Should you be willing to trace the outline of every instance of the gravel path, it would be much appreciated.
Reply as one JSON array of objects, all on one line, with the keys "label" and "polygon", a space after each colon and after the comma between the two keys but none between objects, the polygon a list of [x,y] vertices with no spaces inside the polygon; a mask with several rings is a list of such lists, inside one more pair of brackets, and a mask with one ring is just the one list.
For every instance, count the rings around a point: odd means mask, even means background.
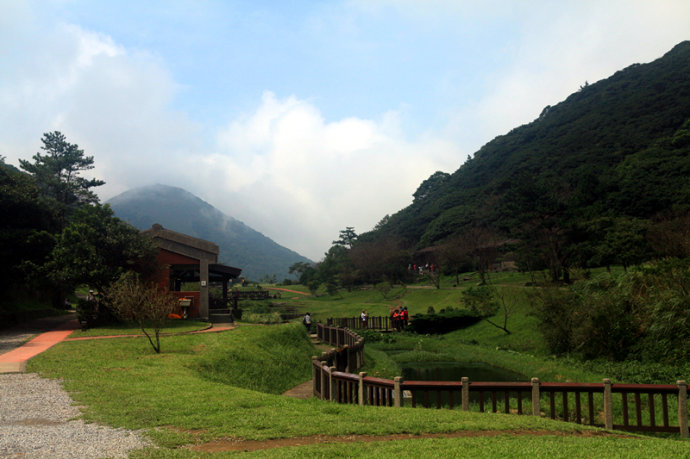
[{"label": "gravel path", "polygon": [[[75,458],[126,457],[129,451],[149,445],[139,433],[92,424],[76,419],[81,414],[59,381],[41,378],[33,373],[0,374],[0,458]],[[0,354],[10,351],[38,334],[55,328],[74,318],[74,314],[63,316],[39,319],[0,331]]]},{"label": "gravel path", "polygon": [[69,396],[63,389],[58,381],[43,378],[31,373],[0,374],[0,458],[69,458],[126,457],[128,452],[148,445],[141,435],[135,432],[91,424],[75,419],[80,413]]}]

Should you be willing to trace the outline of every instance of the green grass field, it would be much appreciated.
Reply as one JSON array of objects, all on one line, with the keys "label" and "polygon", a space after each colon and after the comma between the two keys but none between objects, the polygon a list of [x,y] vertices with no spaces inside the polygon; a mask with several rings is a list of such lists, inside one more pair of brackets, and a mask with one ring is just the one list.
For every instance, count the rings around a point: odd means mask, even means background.
[{"label": "green grass field", "polygon": [[[470,452],[475,457],[494,457],[512,452],[511,456],[552,457],[571,457],[583,451],[590,457],[681,457],[690,455],[690,443],[627,435],[623,438],[598,436],[597,429],[528,416],[470,413],[453,410],[344,406],[318,400],[297,400],[280,395],[283,391],[311,378],[310,357],[315,351],[299,323],[273,326],[246,325],[228,332],[163,337],[161,354],[154,354],[146,342],[132,338],[63,342],[29,362],[29,369],[45,376],[61,378],[88,421],[133,429],[143,429],[158,446],[134,454],[139,457],[199,457],[202,453],[188,447],[231,439],[256,440],[334,437],[331,444],[279,447],[251,453],[258,456],[281,457],[305,456],[385,457],[393,454],[407,457],[414,454],[450,456]],[[425,438],[368,442],[365,436],[405,434],[448,434],[461,431],[467,438]],[[341,436],[364,435],[354,442],[338,441]]]},{"label": "green grass field", "polygon": [[[530,416],[474,413],[455,410],[347,406],[314,399],[302,400],[281,396],[282,392],[312,378],[310,356],[320,353],[309,340],[300,321],[279,325],[242,325],[228,332],[165,336],[161,338],[162,354],[155,354],[145,340],[127,338],[63,342],[30,361],[28,370],[60,379],[82,410],[85,421],[142,430],[158,446],[134,453],[133,457],[169,457],[232,456],[243,453],[243,444],[257,457],[408,457],[413,456],[530,457],[690,457],[690,442],[629,434],[611,435],[602,430]],[[506,276],[500,284],[518,295],[508,326],[515,330],[509,335],[483,322],[470,328],[439,336],[418,336],[406,333],[391,334],[389,338],[367,344],[367,372],[387,378],[397,374],[399,359],[447,359],[485,362],[551,381],[599,381],[608,374],[545,355],[524,291],[524,278]],[[373,288],[334,296],[305,297],[284,293],[279,302],[314,314],[316,318],[355,316],[365,307],[371,315],[387,313],[390,302]],[[424,312],[431,304],[437,310],[450,306],[457,307],[460,300],[460,289],[409,288],[399,299],[413,313]],[[223,451],[222,445],[234,445],[239,451]],[[212,454],[206,447],[216,445],[221,449]],[[101,330],[104,335],[115,330]]]}]

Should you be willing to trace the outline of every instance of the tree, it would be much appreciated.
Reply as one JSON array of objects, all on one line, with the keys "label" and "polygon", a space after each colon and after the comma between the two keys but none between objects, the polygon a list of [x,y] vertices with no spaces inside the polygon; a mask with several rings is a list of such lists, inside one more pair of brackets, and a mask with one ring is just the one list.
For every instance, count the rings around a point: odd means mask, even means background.
[{"label": "tree", "polygon": [[363,242],[358,242],[352,249],[349,254],[354,266],[361,274],[361,279],[363,282],[376,283],[383,281],[387,281],[393,283],[404,281],[407,275],[407,268],[410,262],[410,254],[401,247],[401,243],[393,238],[382,238],[378,240]]},{"label": "tree", "polygon": [[[40,193],[31,176],[5,164],[0,158],[0,231],[0,275],[5,285],[5,291],[0,300],[0,304],[11,303],[10,299],[20,299],[26,296],[44,296],[46,284],[45,279],[29,275],[24,266],[41,264],[51,251],[54,243],[53,237],[49,231],[54,225],[49,208],[39,199]],[[33,281],[30,286],[27,281]]]},{"label": "tree", "polygon": [[438,171],[422,182],[418,188],[413,195],[414,202],[418,202],[422,201],[430,196],[433,192],[437,190],[450,178],[450,174]]},{"label": "tree", "polygon": [[459,283],[459,275],[461,272],[468,271],[472,265],[471,258],[465,247],[463,236],[454,236],[448,240],[438,248],[438,254],[440,261],[445,273],[455,275],[457,286]]},{"label": "tree", "polygon": [[[512,334],[507,327],[508,320],[511,315],[513,307],[513,300],[507,298],[506,292],[497,289],[486,285],[476,287],[472,287],[462,292],[463,302],[468,306],[470,310],[480,315],[491,325],[503,331],[507,334]],[[502,313],[502,324],[496,321],[492,318],[500,312]]]},{"label": "tree", "polygon": [[351,249],[354,243],[358,237],[355,231],[354,232],[354,227],[346,227],[346,229],[340,231],[339,239],[337,241],[333,241],[333,244],[339,245],[347,248]]},{"label": "tree", "polygon": [[494,230],[484,227],[473,227],[451,240],[445,252],[452,262],[461,267],[464,258],[469,259],[473,267],[480,276],[480,282],[483,286],[487,281],[487,275],[491,266],[496,260],[498,256],[498,248],[501,243],[499,236]]},{"label": "tree", "polygon": [[98,202],[98,198],[91,189],[106,183],[96,179],[88,179],[81,176],[81,172],[93,169],[94,156],[84,156],[84,151],[78,148],[77,144],[69,144],[64,135],[58,131],[43,134],[41,149],[47,154],[36,153],[33,157],[33,163],[26,160],[19,160],[20,167],[33,176],[44,197],[49,201],[54,210],[60,231],[64,226],[68,215],[77,207],[81,205]]},{"label": "tree", "polygon": [[[168,315],[174,311],[178,305],[177,299],[171,293],[160,290],[155,283],[143,283],[137,274],[132,272],[126,272],[105,291],[106,300],[121,319],[136,322],[149,341],[155,352],[160,354],[160,332],[164,325]],[[152,328],[153,338],[146,328]]]},{"label": "tree", "polygon": [[79,284],[87,284],[100,291],[119,278],[124,272],[132,270],[147,274],[151,274],[155,268],[155,258],[156,250],[151,241],[140,234],[139,230],[114,216],[109,205],[84,205],[77,211],[70,222],[56,238],[55,246],[46,264],[40,270],[63,289],[71,290]]}]

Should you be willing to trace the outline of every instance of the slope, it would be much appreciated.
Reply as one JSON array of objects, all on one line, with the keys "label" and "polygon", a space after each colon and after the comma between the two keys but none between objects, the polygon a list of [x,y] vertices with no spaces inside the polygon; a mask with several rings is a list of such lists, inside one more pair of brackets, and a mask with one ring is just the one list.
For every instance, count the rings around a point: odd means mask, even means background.
[{"label": "slope", "polygon": [[243,269],[242,275],[247,279],[258,280],[267,274],[276,276],[279,281],[288,277],[289,266],[297,262],[308,262],[308,259],[280,245],[236,219],[225,214],[186,190],[175,187],[158,184],[129,190],[107,201],[118,217],[143,230],[150,228],[152,224],[159,223],[169,229],[211,241],[220,247],[219,262]]},{"label": "slope", "polygon": [[411,205],[388,218],[386,223],[367,237],[395,236],[416,247],[433,245],[472,226],[490,226],[506,234],[526,219],[557,213],[571,220],[585,221],[600,217],[648,219],[663,212],[686,212],[690,196],[690,72],[690,42],[682,42],[660,59],[648,64],[635,64],[595,84],[587,84],[558,105],[545,107],[538,119],[490,141],[452,175],[437,173],[420,186]]}]

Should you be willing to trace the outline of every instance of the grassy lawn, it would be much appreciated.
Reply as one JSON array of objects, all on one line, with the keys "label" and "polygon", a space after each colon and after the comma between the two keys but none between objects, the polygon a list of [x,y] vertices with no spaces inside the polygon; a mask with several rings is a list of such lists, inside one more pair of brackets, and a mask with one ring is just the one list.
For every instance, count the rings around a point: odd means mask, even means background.
[{"label": "grassy lawn", "polygon": [[[468,438],[435,438],[286,447],[253,452],[257,456],[301,457],[305,455],[383,457],[393,454],[405,457],[422,452],[429,456],[467,454],[478,457],[512,456],[553,457],[589,456],[616,457],[680,457],[690,455],[690,443],[630,436],[624,438],[591,436],[596,429],[529,416],[471,413],[454,410],[346,406],[315,400],[298,400],[278,395],[311,377],[310,356],[316,352],[300,323],[273,326],[245,325],[228,332],[163,337],[161,354],[154,354],[146,342],[129,338],[64,342],[29,361],[29,370],[60,379],[82,409],[85,420],[133,429],[144,429],[159,447],[135,453],[141,457],[198,457],[200,452],[183,448],[190,445],[232,439],[258,440],[318,436],[375,435],[467,432]],[[521,435],[476,436],[480,432],[520,431]]]},{"label": "grassy lawn", "polygon": [[[134,335],[144,335],[137,323],[121,323],[119,324],[114,324],[102,327],[91,328],[84,331],[80,330],[75,330],[70,336],[70,338],[90,337],[101,336]],[[207,328],[211,325],[207,322],[191,320],[167,320],[163,329],[161,329],[161,333],[166,334],[184,333],[194,331],[202,330]],[[147,331],[151,334],[152,329],[147,327]]]}]

